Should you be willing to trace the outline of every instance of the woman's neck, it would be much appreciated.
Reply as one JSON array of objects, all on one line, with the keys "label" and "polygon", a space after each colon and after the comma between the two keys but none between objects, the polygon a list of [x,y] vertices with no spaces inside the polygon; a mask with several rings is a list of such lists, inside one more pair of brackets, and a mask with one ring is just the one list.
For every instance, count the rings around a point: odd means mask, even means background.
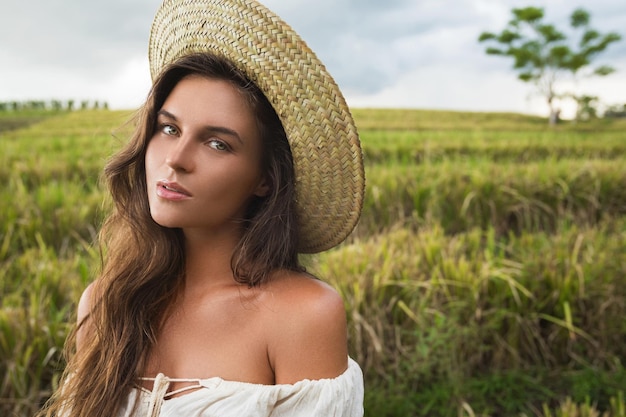
[{"label": "woman's neck", "polygon": [[200,291],[202,292],[210,290],[216,286],[232,285],[235,284],[231,266],[231,259],[237,241],[232,234],[217,236],[213,234],[210,235],[185,231],[185,254],[186,258],[185,275],[185,288],[195,292]]}]

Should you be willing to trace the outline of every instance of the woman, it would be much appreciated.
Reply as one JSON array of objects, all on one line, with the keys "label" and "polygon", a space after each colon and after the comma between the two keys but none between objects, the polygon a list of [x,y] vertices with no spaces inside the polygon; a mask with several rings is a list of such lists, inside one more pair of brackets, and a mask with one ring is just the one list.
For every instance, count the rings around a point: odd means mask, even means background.
[{"label": "woman", "polygon": [[364,180],[360,148],[353,122],[338,88],[302,40],[274,14],[253,1],[166,0],[155,16],[150,41],[150,60],[154,83],[131,140],[108,164],[104,174],[116,208],[101,232],[106,255],[102,274],[86,289],[79,303],[75,348],[68,362],[65,382],[46,410],[47,415],[86,416],[362,416],[363,377],[357,364],[348,357],[343,301],[333,289],[305,272],[298,260],[298,253],[318,252],[339,244],[352,231],[361,210]]}]

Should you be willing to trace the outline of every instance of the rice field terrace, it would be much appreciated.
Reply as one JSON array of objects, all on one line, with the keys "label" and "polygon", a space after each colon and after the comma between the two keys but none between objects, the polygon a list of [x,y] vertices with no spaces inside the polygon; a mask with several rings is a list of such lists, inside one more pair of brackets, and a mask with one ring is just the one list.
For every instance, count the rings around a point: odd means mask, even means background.
[{"label": "rice field terrace", "polygon": [[[449,416],[626,417],[626,120],[597,120],[577,124],[566,122],[551,129],[544,119],[517,114],[355,109],[354,115],[362,137],[368,187],[361,221],[348,241],[327,253],[305,259],[308,269],[333,285],[344,297],[350,329],[350,353],[363,367],[366,385],[365,416]],[[128,137],[130,112],[88,110],[60,113],[0,113],[0,273],[0,416],[31,416],[55,388],[64,365],[62,351],[80,293],[99,271],[100,253],[94,243],[99,226],[110,206],[98,178],[106,159]]]}]

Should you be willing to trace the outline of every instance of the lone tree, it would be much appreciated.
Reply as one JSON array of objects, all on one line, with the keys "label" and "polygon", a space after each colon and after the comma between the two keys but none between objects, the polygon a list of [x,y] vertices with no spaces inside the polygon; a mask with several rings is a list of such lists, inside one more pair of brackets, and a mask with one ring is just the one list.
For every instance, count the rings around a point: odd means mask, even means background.
[{"label": "lone tree", "polygon": [[570,73],[575,80],[583,69],[589,69],[585,75],[605,76],[614,72],[614,68],[605,65],[590,69],[591,61],[612,43],[620,40],[622,36],[613,32],[602,34],[590,27],[590,14],[582,9],[577,9],[571,14],[570,24],[574,32],[579,34],[578,42],[568,40],[567,36],[553,25],[544,23],[544,8],[527,7],[512,9],[514,17],[500,33],[483,32],[477,40],[490,43],[485,52],[490,55],[509,56],[514,59],[514,69],[519,72],[518,76],[521,81],[534,83],[540,95],[545,98],[550,110],[550,123],[555,123],[558,118],[558,111],[554,102],[555,98],[569,96],[579,101],[577,96],[572,93],[557,93],[555,83]]}]

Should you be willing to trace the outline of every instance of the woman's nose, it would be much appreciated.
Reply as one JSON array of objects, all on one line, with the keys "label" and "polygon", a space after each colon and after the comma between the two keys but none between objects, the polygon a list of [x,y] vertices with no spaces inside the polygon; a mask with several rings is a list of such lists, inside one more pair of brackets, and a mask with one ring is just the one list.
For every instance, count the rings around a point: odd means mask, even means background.
[{"label": "woman's nose", "polygon": [[189,138],[185,136],[181,136],[176,140],[171,142],[171,145],[168,150],[165,161],[167,165],[176,171],[184,171],[188,172],[193,170],[194,166],[194,156],[193,141]]}]

